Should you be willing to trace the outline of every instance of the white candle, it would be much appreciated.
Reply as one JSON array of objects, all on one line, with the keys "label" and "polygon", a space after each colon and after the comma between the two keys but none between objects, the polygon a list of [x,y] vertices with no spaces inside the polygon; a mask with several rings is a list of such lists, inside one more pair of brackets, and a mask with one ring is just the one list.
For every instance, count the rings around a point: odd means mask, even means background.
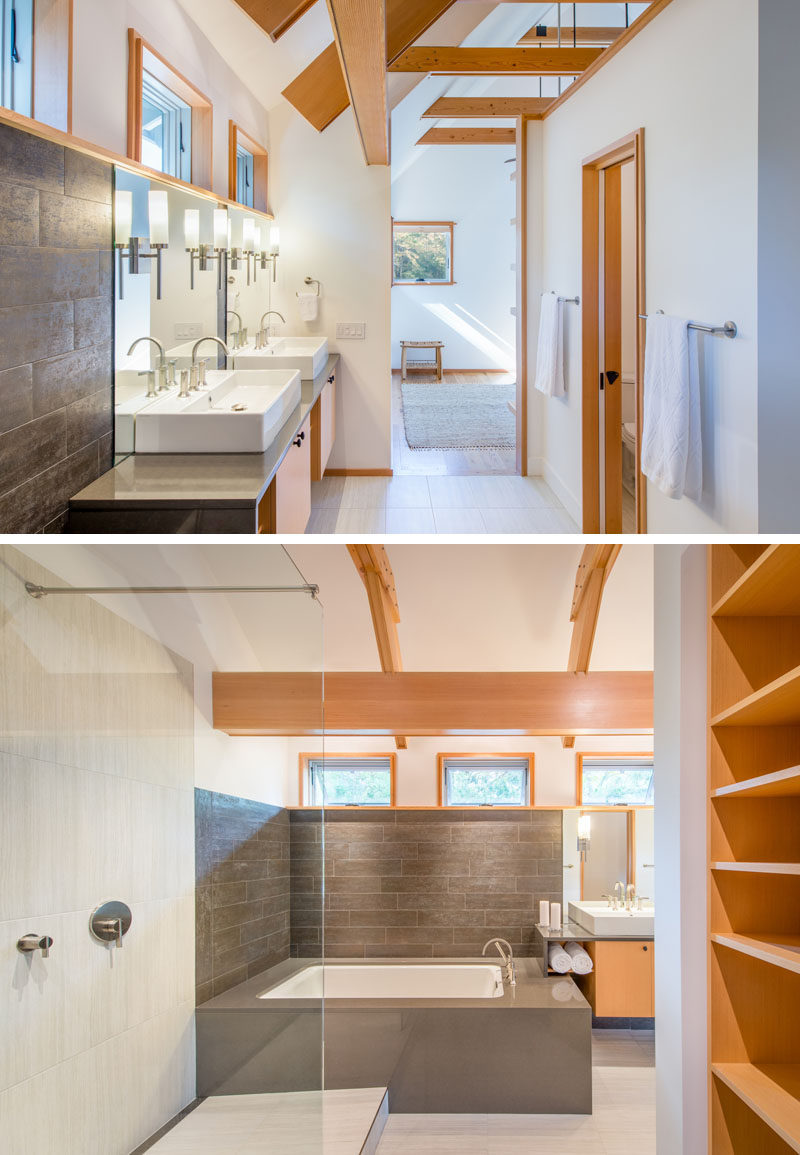
[{"label": "white candle", "polygon": [[184,216],[184,225],[185,247],[188,249],[199,249],[200,216],[199,210],[193,209],[186,209]]},{"label": "white candle", "polygon": [[166,191],[160,190],[150,190],[149,198],[150,241],[152,245],[168,245],[169,239],[168,197]]},{"label": "white candle", "polygon": [[128,190],[116,190],[115,195],[115,241],[117,245],[127,246],[131,238],[133,206],[132,201],[132,192]]},{"label": "white candle", "polygon": [[214,224],[214,247],[217,249],[225,249],[227,246],[229,231],[228,215],[226,209],[215,209],[213,214]]},{"label": "white candle", "polygon": [[550,904],[548,900],[540,900],[539,907],[539,925],[547,927],[550,921]]},{"label": "white candle", "polygon": [[561,903],[551,903],[550,908],[550,929],[555,930],[560,930],[562,925],[561,920]]}]

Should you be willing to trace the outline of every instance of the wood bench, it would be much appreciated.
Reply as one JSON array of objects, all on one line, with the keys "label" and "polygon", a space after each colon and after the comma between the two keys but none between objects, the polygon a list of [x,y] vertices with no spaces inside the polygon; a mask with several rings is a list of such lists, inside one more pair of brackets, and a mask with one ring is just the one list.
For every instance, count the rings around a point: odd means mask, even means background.
[{"label": "wood bench", "polygon": [[[401,341],[401,381],[406,381],[409,369],[435,369],[438,383],[443,380],[442,355],[444,343],[440,341]],[[435,359],[422,359],[408,360],[408,349],[422,349],[435,351]]]}]

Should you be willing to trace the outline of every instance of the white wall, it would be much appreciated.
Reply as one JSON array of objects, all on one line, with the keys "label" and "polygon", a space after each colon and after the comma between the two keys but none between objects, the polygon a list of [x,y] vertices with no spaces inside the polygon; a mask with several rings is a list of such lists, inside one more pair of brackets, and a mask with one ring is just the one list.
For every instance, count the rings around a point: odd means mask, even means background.
[{"label": "white wall", "polygon": [[706,617],[705,547],[658,546],[656,563],[655,764],[657,800],[655,811],[655,865],[660,885],[656,924],[655,987],[657,1110],[657,1155],[704,1155],[707,1149],[706,992]]},{"label": "white wall", "polygon": [[[581,90],[544,122],[543,269],[546,286],[574,293],[581,283],[581,161],[641,126],[645,129],[647,277],[647,307],[717,324],[732,318],[741,327],[738,341],[704,338],[701,359],[705,488],[701,502],[673,501],[648,486],[649,531],[668,533],[754,532],[757,528],[756,194],[757,190],[757,0],[675,0]],[[577,310],[567,323],[568,397],[544,401],[542,425],[545,474],[571,512],[581,503],[581,364],[580,317]],[[536,345],[538,302],[532,297],[529,327]]]},{"label": "white wall", "polygon": [[[56,585],[54,577],[10,546],[0,549],[0,679],[5,689],[0,735],[0,963],[3,995],[0,1010],[0,1146],[6,1152],[59,1152],[65,1155],[126,1155],[177,1114],[195,1095],[194,1028],[194,806],[192,754],[192,666],[86,596],[34,601],[23,591],[21,578]],[[94,907],[111,898],[128,902],[134,917],[122,951],[113,951],[91,938],[87,923]],[[24,956],[15,944],[27,932],[53,937],[50,957]]]}]

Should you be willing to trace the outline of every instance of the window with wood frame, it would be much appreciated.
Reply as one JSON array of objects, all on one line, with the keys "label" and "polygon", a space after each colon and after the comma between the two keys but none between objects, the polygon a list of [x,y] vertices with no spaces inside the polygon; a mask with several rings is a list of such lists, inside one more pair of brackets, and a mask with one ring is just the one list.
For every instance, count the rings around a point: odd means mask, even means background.
[{"label": "window with wood frame", "polygon": [[240,126],[231,120],[229,124],[229,167],[228,194],[229,198],[245,206],[268,213],[268,151]]},{"label": "window with wood frame", "polygon": [[419,222],[393,221],[393,285],[454,285],[453,268],[454,222]]},{"label": "window with wood frame", "polygon": [[528,807],[534,804],[534,756],[530,754],[480,754],[438,754],[438,803],[444,807]]},{"label": "window with wood frame", "polygon": [[652,754],[611,755],[597,754],[578,754],[576,760],[576,789],[578,805],[608,807],[637,807],[654,805],[654,762]]},{"label": "window with wood frame", "polygon": [[0,0],[0,106],[63,131],[72,132],[72,112],[71,108],[73,0],[18,0]]},{"label": "window with wood frame", "polygon": [[300,754],[299,793],[301,806],[325,807],[395,807],[396,756],[392,754],[337,754],[328,756],[321,754]]},{"label": "window with wood frame", "polygon": [[210,100],[172,66],[133,29],[129,29],[128,114],[128,156],[146,166],[202,188],[212,189],[212,131],[213,109]]}]

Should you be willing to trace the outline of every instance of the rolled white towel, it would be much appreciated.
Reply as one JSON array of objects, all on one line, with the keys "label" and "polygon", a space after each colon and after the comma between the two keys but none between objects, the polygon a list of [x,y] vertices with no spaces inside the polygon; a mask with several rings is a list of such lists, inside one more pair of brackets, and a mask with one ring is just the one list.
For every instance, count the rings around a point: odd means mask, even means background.
[{"label": "rolled white towel", "polygon": [[319,309],[319,297],[317,293],[298,293],[298,297],[300,316],[303,321],[309,322],[317,320]]},{"label": "rolled white towel", "polygon": [[557,943],[550,943],[548,949],[548,959],[551,969],[560,974],[568,973],[572,968],[572,960],[561,945]]},{"label": "rolled white towel", "polygon": [[571,960],[571,966],[573,971],[578,974],[589,974],[593,969],[593,963],[591,957],[579,943],[575,942],[569,942],[564,945],[564,950]]}]

